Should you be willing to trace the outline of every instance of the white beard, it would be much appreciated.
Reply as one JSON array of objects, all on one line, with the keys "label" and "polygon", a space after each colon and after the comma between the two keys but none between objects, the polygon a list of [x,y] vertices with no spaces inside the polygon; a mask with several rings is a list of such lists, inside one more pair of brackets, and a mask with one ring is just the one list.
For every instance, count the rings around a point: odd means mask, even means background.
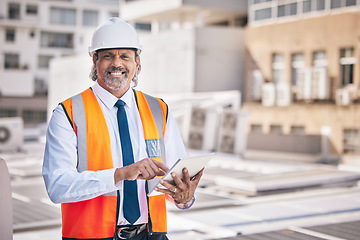
[{"label": "white beard", "polygon": [[109,77],[109,72],[110,72],[108,68],[105,72],[104,79],[104,81],[107,86],[108,87],[113,90],[119,90],[125,88],[128,82],[128,76],[129,72],[127,68],[126,70],[126,74],[125,72],[124,76],[116,77]]}]

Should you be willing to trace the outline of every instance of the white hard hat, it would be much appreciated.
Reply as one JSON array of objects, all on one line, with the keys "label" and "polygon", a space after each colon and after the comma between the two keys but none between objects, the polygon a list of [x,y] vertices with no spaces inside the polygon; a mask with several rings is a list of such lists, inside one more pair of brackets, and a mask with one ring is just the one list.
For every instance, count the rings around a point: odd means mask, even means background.
[{"label": "white hard hat", "polygon": [[89,55],[92,56],[94,52],[101,49],[124,48],[132,48],[137,49],[139,54],[142,49],[139,43],[139,39],[136,30],[129,24],[117,17],[110,18],[96,29],[94,33],[92,38],[91,45],[89,48]]}]

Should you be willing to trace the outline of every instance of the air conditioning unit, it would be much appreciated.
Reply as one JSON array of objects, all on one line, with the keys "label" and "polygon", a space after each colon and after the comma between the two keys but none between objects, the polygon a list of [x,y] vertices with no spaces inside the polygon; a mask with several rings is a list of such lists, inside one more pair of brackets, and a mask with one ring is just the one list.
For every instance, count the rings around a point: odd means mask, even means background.
[{"label": "air conditioning unit", "polygon": [[235,111],[225,110],[221,115],[220,125],[217,146],[217,151],[222,152],[240,154],[244,153],[246,149],[247,137],[247,123],[248,113],[245,111]]},{"label": "air conditioning unit", "polygon": [[315,99],[323,100],[331,98],[330,97],[330,89],[329,82],[327,78],[327,72],[326,67],[314,67],[312,70],[311,74],[312,92],[312,98]]},{"label": "air conditioning unit", "polygon": [[263,78],[262,74],[260,70],[253,70],[252,72],[251,70],[250,81],[250,89],[251,99],[254,100],[261,100],[261,87],[263,83]]},{"label": "air conditioning unit", "polygon": [[11,151],[18,150],[23,144],[23,122],[22,118],[18,117],[13,117],[11,118],[0,118],[0,151]]},{"label": "air conditioning unit", "polygon": [[275,87],[274,83],[264,83],[262,86],[262,105],[265,106],[274,106],[275,104]]},{"label": "air conditioning unit", "polygon": [[218,113],[216,109],[212,108],[206,108],[192,107],[191,114],[190,118],[189,131],[187,135],[187,144],[188,148],[193,149],[212,151],[216,148],[216,143],[218,120]]},{"label": "air conditioning unit", "polygon": [[277,84],[276,85],[276,105],[279,106],[289,106],[290,104],[290,95],[291,95],[290,91],[290,87],[288,83],[279,83]]},{"label": "air conditioning unit", "polygon": [[336,104],[340,106],[346,106],[350,104],[351,102],[350,93],[348,89],[337,89],[336,92]]},{"label": "air conditioning unit", "polygon": [[357,93],[358,90],[356,85],[352,84],[348,84],[343,88],[346,89],[349,91],[350,99],[350,101],[352,101],[358,98]]},{"label": "air conditioning unit", "polygon": [[311,70],[307,68],[302,68],[304,69],[297,69],[296,74],[296,84],[297,92],[296,96],[298,100],[311,100]]}]

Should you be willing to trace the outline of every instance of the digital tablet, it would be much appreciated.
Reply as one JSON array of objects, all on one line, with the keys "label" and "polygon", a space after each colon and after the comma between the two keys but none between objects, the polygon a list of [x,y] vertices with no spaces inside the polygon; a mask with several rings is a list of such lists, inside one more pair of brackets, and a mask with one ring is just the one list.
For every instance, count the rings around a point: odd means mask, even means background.
[{"label": "digital tablet", "polygon": [[155,178],[151,180],[148,181],[148,196],[163,194],[153,190],[156,188],[154,187],[165,188],[165,187],[158,182],[162,179],[169,182],[170,184],[175,185],[175,183],[171,175],[171,173],[175,172],[182,179],[183,179],[183,175],[182,170],[186,167],[189,173],[190,177],[190,178],[194,177],[197,173],[201,171],[209,161],[211,159],[214,157],[215,153],[212,153],[208,154],[199,156],[180,159],[179,159],[163,177],[159,178]]}]

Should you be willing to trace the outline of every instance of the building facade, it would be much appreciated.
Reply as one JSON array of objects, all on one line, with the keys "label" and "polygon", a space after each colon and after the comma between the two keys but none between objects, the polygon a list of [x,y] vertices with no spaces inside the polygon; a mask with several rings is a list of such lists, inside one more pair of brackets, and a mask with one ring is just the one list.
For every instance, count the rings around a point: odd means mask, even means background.
[{"label": "building facade", "polygon": [[250,111],[249,120],[249,131],[261,131],[265,133],[296,134],[328,134],[335,153],[343,155],[345,159],[356,159],[360,152],[360,126],[358,122],[360,115],[359,95],[360,75],[359,69],[360,53],[360,1],[355,0],[249,0],[249,22],[246,33],[247,62],[246,101],[243,108]]},{"label": "building facade", "polygon": [[245,73],[245,33],[244,26],[247,20],[247,2],[235,0],[204,0],[137,0],[127,1],[123,0],[120,4],[120,17],[134,25],[140,31],[140,41],[143,46],[143,51],[141,55],[142,65],[142,72],[140,76],[139,88],[153,93],[174,92],[201,92],[235,90],[241,91]]},{"label": "building facade", "polygon": [[51,59],[86,52],[89,44],[91,35],[97,25],[112,16],[118,16],[119,0],[93,1],[68,0],[56,1],[28,0],[1,0],[0,5],[0,109],[0,117],[22,116],[25,124],[35,124],[46,121],[48,82],[49,84],[49,67]]}]

